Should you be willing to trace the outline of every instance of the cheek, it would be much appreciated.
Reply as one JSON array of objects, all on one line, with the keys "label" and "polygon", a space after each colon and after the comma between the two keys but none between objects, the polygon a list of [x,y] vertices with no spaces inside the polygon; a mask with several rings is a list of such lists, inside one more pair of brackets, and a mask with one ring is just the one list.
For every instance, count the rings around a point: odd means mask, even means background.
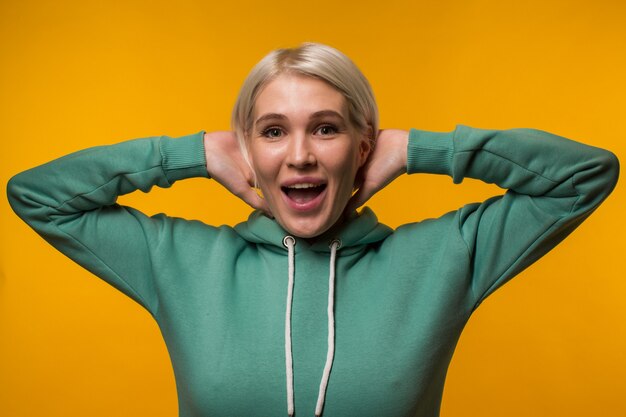
[{"label": "cheek", "polygon": [[249,154],[253,170],[258,180],[265,179],[275,176],[280,168],[280,159],[278,153],[270,147],[251,147]]},{"label": "cheek", "polygon": [[348,147],[350,148],[337,150],[334,154],[336,156],[334,164],[336,168],[335,169],[342,172],[346,178],[346,179],[356,172],[359,166],[360,157],[359,156],[358,150],[353,147]]},{"label": "cheek", "polygon": [[341,197],[349,198],[352,194],[354,187],[356,174],[358,170],[360,158],[358,154],[350,150],[351,151],[342,153],[338,152],[334,155],[342,155],[338,158],[334,158],[330,162],[329,168],[332,172],[332,176],[334,177],[337,184],[337,191]]},{"label": "cheek", "polygon": [[277,186],[281,165],[282,158],[274,152],[267,152],[266,148],[263,152],[259,152],[251,151],[250,156],[256,185],[260,190],[263,197],[268,203],[276,216],[280,217],[279,211],[275,206],[280,199],[280,187]]}]

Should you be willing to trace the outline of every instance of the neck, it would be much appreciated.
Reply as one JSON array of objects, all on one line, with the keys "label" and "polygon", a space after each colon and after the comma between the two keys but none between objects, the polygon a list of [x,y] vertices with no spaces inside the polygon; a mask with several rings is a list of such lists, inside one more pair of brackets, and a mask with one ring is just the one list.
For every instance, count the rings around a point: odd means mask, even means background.
[{"label": "neck", "polygon": [[303,238],[308,244],[312,245],[318,242],[326,242],[339,237],[339,231],[343,228],[344,224],[354,217],[358,216],[356,211],[349,212],[345,210],[344,211],[336,222],[327,230],[321,234],[317,236],[309,238]]}]

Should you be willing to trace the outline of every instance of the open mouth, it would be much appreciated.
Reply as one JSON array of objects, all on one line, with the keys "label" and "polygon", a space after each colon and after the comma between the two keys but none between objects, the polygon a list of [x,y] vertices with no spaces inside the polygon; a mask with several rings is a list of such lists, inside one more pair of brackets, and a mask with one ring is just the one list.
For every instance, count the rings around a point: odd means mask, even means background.
[{"label": "open mouth", "polygon": [[281,189],[283,192],[289,199],[297,204],[305,204],[310,202],[316,199],[326,188],[326,184],[300,183],[287,186],[282,186]]}]

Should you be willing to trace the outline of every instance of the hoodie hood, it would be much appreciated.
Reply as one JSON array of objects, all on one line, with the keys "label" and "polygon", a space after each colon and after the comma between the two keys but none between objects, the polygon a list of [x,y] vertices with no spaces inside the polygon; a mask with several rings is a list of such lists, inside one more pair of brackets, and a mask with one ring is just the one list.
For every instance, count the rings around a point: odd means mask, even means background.
[{"label": "hoodie hood", "polygon": [[[383,240],[393,232],[391,228],[378,222],[377,217],[371,209],[365,206],[359,214],[355,211],[346,216],[344,221],[334,226],[326,232],[312,240],[297,238],[298,244],[295,249],[296,253],[307,248],[317,252],[330,252],[329,242],[338,239],[341,243],[341,254],[348,254],[353,253],[364,246]],[[272,249],[282,252],[286,251],[283,239],[291,234],[281,227],[278,222],[264,215],[262,211],[256,210],[249,215],[248,221],[235,225],[235,231],[243,238],[251,243],[268,245]]]}]

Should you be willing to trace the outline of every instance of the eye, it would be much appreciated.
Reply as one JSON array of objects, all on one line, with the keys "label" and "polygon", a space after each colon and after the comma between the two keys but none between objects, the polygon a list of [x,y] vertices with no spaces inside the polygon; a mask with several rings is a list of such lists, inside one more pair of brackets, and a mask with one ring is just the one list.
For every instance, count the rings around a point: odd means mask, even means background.
[{"label": "eye", "polygon": [[262,135],[269,138],[277,138],[281,136],[282,132],[280,128],[276,127],[271,127],[262,131]]},{"label": "eye", "polygon": [[335,126],[331,125],[321,125],[317,130],[321,135],[325,136],[332,135],[338,133],[338,129]]}]

